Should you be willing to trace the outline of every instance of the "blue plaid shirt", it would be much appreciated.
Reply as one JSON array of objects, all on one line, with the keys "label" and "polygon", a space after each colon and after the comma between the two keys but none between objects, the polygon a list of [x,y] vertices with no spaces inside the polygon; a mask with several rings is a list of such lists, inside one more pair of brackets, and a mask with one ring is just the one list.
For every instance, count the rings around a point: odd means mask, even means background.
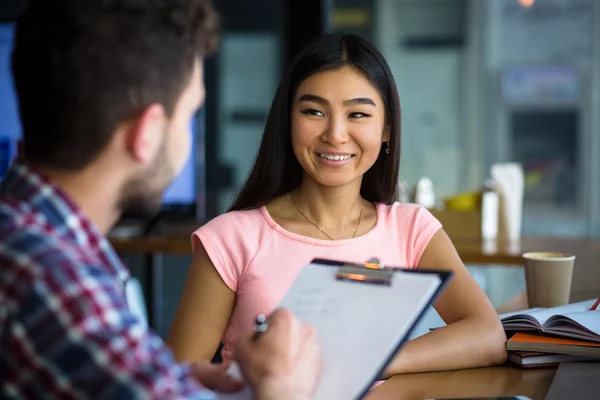
[{"label": "blue plaid shirt", "polygon": [[177,398],[214,399],[214,394],[199,387],[187,366],[176,365],[170,351],[158,336],[147,329],[144,322],[131,311],[127,304],[124,285],[128,277],[128,273],[109,243],[91,222],[61,190],[27,165],[16,163],[9,169],[0,185],[0,398],[102,399]]}]

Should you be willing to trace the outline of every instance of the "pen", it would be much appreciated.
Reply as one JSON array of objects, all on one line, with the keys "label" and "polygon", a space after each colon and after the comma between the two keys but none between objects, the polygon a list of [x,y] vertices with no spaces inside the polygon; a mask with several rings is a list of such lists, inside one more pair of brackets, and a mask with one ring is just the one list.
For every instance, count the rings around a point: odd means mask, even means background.
[{"label": "pen", "polygon": [[597,309],[597,308],[600,304],[600,298],[591,306],[590,311],[593,311]]},{"label": "pen", "polygon": [[263,314],[259,314],[256,318],[254,326],[254,334],[253,338],[254,340],[258,339],[259,336],[268,330],[268,328],[269,322],[267,317]]}]

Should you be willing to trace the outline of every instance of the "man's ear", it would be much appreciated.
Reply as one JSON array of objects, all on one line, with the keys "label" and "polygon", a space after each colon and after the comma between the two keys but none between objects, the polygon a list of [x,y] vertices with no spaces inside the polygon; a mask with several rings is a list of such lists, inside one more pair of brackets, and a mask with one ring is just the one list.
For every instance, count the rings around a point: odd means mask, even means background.
[{"label": "man's ear", "polygon": [[130,125],[128,135],[128,148],[131,155],[135,161],[144,164],[150,163],[154,158],[163,142],[166,129],[167,121],[166,115],[163,105],[155,103],[144,109],[142,113],[135,118]]}]

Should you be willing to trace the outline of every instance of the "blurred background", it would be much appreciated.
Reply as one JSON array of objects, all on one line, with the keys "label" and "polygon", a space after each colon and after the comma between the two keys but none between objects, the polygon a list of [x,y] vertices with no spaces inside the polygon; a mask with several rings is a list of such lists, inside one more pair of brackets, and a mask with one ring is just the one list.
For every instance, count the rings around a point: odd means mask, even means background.
[{"label": "blurred background", "polygon": [[[221,44],[218,53],[204,62],[207,103],[194,122],[196,154],[165,197],[163,217],[209,219],[225,211],[245,178],[253,162],[271,102],[285,64],[309,39],[327,32],[355,32],[370,38],[381,48],[395,74],[402,106],[402,137],[401,179],[412,189],[421,177],[430,178],[437,195],[443,197],[480,189],[494,163],[515,162],[522,164],[525,181],[522,236],[585,238],[600,235],[600,2],[592,0],[259,0],[219,0],[214,2],[222,17]],[[189,255],[148,255],[122,254],[125,261],[146,288],[149,284],[161,297],[150,305],[153,315],[152,325],[164,336],[168,330],[191,259]],[[8,64],[14,20],[26,2],[18,0],[0,0],[0,177],[16,151],[16,145],[20,132]],[[496,305],[524,289],[522,269],[469,265],[470,270]]]}]

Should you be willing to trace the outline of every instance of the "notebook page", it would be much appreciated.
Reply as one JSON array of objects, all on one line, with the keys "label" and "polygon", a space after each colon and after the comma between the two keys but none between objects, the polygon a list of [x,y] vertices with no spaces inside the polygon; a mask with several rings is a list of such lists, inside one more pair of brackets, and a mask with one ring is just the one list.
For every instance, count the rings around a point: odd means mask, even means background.
[{"label": "notebook page", "polygon": [[513,316],[527,314],[531,312],[536,311],[542,310],[545,308],[541,308],[537,307],[538,308],[532,308],[524,310],[515,311],[507,313],[501,314],[499,314],[500,321],[505,319]]},{"label": "notebook page", "polygon": [[501,315],[500,317],[503,322],[510,322],[511,325],[519,320],[521,315],[535,319],[541,326],[551,317],[555,315],[562,315],[575,312],[588,311],[595,301],[595,299],[566,305],[549,308],[535,308]]},{"label": "notebook page", "polygon": [[[407,335],[422,312],[429,304],[432,297],[442,282],[437,274],[419,274],[407,272],[396,273],[391,286],[387,286],[336,280],[337,267],[315,265],[311,264],[302,270],[293,285],[280,304],[294,312],[302,321],[314,325],[317,330],[317,336],[323,352],[323,372],[314,399],[318,400],[341,399],[354,399],[367,389],[382,366],[398,345]],[[234,394],[222,398],[233,399],[248,399],[251,390],[247,389],[242,393]]]},{"label": "notebook page", "polygon": [[590,307],[595,303],[595,299],[561,306],[554,307],[541,310],[530,313],[530,315],[537,319],[542,325],[551,317],[555,315],[562,315],[584,311],[588,311]]},{"label": "notebook page", "polygon": [[541,323],[535,318],[534,313],[545,310],[542,308],[534,308],[525,310],[503,314],[499,316],[502,324],[505,330],[517,330],[521,331],[528,330],[540,330],[542,327]]},{"label": "notebook page", "polygon": [[588,340],[600,343],[600,310],[594,311],[586,311],[575,313],[570,313],[567,315],[559,315],[549,318],[546,325],[548,332],[559,332],[585,340]]}]

